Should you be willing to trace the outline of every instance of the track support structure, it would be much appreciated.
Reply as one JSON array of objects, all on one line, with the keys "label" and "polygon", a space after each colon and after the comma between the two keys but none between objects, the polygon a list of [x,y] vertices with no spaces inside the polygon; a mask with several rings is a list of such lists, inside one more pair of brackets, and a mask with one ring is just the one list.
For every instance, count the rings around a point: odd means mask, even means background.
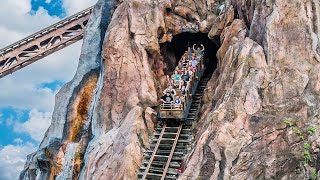
[{"label": "track support structure", "polygon": [[4,48],[0,50],[0,78],[1,78],[31,64],[36,61],[41,59],[76,42],[83,38],[84,32],[90,16],[93,10],[93,6],[74,15],[59,22],[36,33],[15,43]]}]

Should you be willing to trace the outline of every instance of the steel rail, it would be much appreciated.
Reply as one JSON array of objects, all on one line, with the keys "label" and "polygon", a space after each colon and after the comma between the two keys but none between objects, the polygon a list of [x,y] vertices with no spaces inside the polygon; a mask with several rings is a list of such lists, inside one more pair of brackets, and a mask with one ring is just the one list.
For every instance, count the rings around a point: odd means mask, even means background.
[{"label": "steel rail", "polygon": [[72,44],[82,39],[84,32],[86,26],[93,9],[93,7],[91,7],[78,13],[44,29],[4,48],[0,50],[0,78],[12,73],[30,64]]},{"label": "steel rail", "polygon": [[157,151],[161,141],[166,128],[166,124],[164,124],[162,128],[161,133],[158,140],[153,152],[148,164],[144,174],[142,178],[142,180],[145,180],[150,168],[152,163]]},{"label": "steel rail", "polygon": [[169,156],[164,170],[162,175],[161,180],[164,180],[166,176],[167,172],[171,162],[173,154],[174,154],[175,148],[177,144],[182,128],[183,125],[181,123],[180,125],[177,132],[173,145],[171,149],[170,155]]},{"label": "steel rail", "polygon": [[71,21],[72,21],[76,18],[80,18],[86,15],[91,14],[94,6],[91,7],[86,9],[80,12],[62,20],[48,27],[33,34],[25,38],[10,45],[4,48],[0,49],[0,55],[2,55],[5,53],[23,45],[27,42],[29,42],[50,32],[55,31],[57,27],[60,27]]}]

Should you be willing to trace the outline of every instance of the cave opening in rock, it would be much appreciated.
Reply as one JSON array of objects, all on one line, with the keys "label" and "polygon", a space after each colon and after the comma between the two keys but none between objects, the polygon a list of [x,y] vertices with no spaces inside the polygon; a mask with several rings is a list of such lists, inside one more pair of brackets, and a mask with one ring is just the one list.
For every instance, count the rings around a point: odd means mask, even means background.
[{"label": "cave opening in rock", "polygon": [[206,69],[205,74],[210,77],[217,67],[217,59],[216,54],[219,48],[220,48],[220,44],[219,43],[220,41],[218,37],[213,39],[214,40],[209,39],[208,34],[204,33],[180,33],[182,34],[175,35],[172,40],[171,42],[166,42],[168,43],[161,44],[161,53],[165,60],[167,65],[167,70],[166,74],[171,74],[180,59],[185,52],[188,48],[193,46],[193,44],[196,44],[196,46],[203,44],[205,48],[205,58],[204,62],[206,66]]}]

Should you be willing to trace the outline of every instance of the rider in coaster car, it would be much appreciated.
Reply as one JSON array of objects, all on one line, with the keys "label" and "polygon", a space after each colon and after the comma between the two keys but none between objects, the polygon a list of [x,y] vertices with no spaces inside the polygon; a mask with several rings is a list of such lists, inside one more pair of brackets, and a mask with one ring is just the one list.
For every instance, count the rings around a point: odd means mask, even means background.
[{"label": "rider in coaster car", "polygon": [[170,91],[168,91],[161,97],[160,101],[163,103],[173,103],[173,98],[171,94],[170,95]]},{"label": "rider in coaster car", "polygon": [[196,46],[194,43],[193,48],[194,52],[198,52],[196,53],[201,56],[201,54],[202,56],[205,49],[203,44],[199,45],[203,48],[201,50],[200,47],[197,47],[197,49],[195,49],[195,45]]},{"label": "rider in coaster car", "polygon": [[192,72],[191,67],[189,67],[187,71],[187,72],[190,78],[191,77],[193,76],[193,70]]},{"label": "rider in coaster car", "polygon": [[178,74],[180,74],[181,76],[182,72],[182,71],[180,67],[178,65],[175,69],[176,72],[177,70]]},{"label": "rider in coaster car", "polygon": [[172,79],[175,81],[180,81],[181,77],[182,76],[178,73],[177,69],[172,76]]},{"label": "rider in coaster car", "polygon": [[185,96],[186,92],[186,87],[184,86],[183,85],[180,89],[182,95]]},{"label": "rider in coaster car", "polygon": [[174,102],[176,108],[179,108],[181,104],[181,100],[179,96],[176,96]]},{"label": "rider in coaster car", "polygon": [[198,61],[194,56],[192,60],[191,63],[192,61],[192,66],[196,67],[198,63]]},{"label": "rider in coaster car", "polygon": [[182,76],[181,77],[183,80],[188,81],[190,80],[190,78],[188,74],[187,75],[186,71],[184,71]]},{"label": "rider in coaster car", "polygon": [[192,62],[189,62],[188,66],[191,71],[195,72],[196,71],[196,67],[192,65]]},{"label": "rider in coaster car", "polygon": [[182,79],[180,81],[179,88],[180,90],[183,86],[187,87],[188,83],[188,82]]},{"label": "rider in coaster car", "polygon": [[189,59],[190,58],[191,58],[192,55],[194,51],[193,50],[191,47],[188,47],[188,51],[187,51]]},{"label": "rider in coaster car", "polygon": [[176,92],[172,85],[171,85],[166,89],[165,89],[163,93],[166,94],[168,91],[171,95],[175,96],[176,94]]}]

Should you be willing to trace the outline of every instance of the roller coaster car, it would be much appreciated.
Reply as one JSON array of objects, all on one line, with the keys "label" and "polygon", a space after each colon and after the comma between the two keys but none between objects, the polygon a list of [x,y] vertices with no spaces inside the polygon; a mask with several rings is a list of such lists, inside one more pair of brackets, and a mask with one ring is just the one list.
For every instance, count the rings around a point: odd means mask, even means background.
[{"label": "roller coaster car", "polygon": [[181,101],[181,104],[179,105],[172,103],[164,103],[160,105],[160,110],[158,114],[158,119],[162,120],[163,121],[178,121],[182,122],[186,120],[187,119],[192,102],[192,97],[195,93],[199,82],[204,72],[205,67],[204,66],[201,59],[194,74],[190,80],[189,83],[189,87],[186,91],[185,95],[183,96],[180,90],[176,90],[176,95],[180,97]]}]

